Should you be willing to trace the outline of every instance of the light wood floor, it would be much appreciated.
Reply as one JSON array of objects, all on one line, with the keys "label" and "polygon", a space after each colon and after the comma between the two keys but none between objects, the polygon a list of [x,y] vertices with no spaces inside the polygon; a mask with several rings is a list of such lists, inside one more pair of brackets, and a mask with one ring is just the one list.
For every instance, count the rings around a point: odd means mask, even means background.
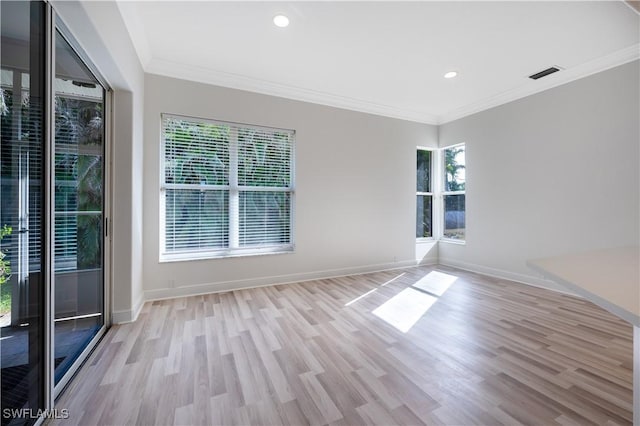
[{"label": "light wood floor", "polygon": [[[55,406],[69,409],[71,419],[58,424],[102,425],[151,424],[357,425],[361,424],[462,425],[563,424],[567,425],[630,424],[632,417],[632,327],[586,301],[537,288],[442,267],[416,268],[146,303],[137,322],[113,327]],[[448,277],[430,273],[435,270],[458,278],[442,296],[436,297],[412,288],[418,281]],[[432,303],[428,311],[411,327],[417,311]]]}]

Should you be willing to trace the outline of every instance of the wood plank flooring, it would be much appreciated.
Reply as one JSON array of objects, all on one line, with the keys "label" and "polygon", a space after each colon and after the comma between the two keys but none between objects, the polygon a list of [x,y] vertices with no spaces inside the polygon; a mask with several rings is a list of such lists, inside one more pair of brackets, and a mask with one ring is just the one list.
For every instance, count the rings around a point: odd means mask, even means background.
[{"label": "wood plank flooring", "polygon": [[234,425],[359,425],[363,424],[494,425],[626,425],[632,420],[632,327],[587,301],[537,288],[444,267],[421,267],[146,303],[137,322],[113,327],[55,405],[69,410],[71,418],[51,424],[106,425]]}]

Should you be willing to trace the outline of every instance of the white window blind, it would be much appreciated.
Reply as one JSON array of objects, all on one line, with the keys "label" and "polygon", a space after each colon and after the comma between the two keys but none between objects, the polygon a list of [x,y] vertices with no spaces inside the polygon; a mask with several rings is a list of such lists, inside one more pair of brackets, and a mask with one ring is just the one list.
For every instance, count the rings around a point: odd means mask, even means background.
[{"label": "white window blind", "polygon": [[286,251],[292,250],[293,161],[293,131],[267,128],[169,115],[162,115],[163,143],[162,231],[161,260],[174,260]]},{"label": "white window blind", "polygon": [[103,125],[103,117],[102,88],[93,89],[93,95],[80,96],[56,91],[55,104],[55,151],[54,156],[55,188],[54,197],[54,259],[55,271],[100,268],[102,247],[100,236],[102,231],[103,151],[102,137]]}]

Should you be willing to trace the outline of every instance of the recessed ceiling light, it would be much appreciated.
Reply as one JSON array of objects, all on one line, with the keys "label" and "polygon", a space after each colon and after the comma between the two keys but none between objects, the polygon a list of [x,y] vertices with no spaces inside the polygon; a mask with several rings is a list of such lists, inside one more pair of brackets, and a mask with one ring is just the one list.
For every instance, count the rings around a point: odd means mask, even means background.
[{"label": "recessed ceiling light", "polygon": [[273,19],[274,24],[278,27],[283,28],[288,26],[289,24],[289,19],[287,16],[283,15],[276,15]]},{"label": "recessed ceiling light", "polygon": [[450,79],[455,77],[459,74],[455,71],[450,71],[444,74],[444,78]]}]

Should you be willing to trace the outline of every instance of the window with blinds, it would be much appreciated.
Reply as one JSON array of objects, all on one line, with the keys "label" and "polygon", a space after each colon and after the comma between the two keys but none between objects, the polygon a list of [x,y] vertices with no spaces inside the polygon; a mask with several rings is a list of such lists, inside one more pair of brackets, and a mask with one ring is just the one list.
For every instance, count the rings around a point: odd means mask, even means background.
[{"label": "window with blinds", "polygon": [[162,115],[162,138],[163,142],[161,212],[161,260],[181,260],[293,251],[293,153],[294,131],[268,128],[170,115]]}]

